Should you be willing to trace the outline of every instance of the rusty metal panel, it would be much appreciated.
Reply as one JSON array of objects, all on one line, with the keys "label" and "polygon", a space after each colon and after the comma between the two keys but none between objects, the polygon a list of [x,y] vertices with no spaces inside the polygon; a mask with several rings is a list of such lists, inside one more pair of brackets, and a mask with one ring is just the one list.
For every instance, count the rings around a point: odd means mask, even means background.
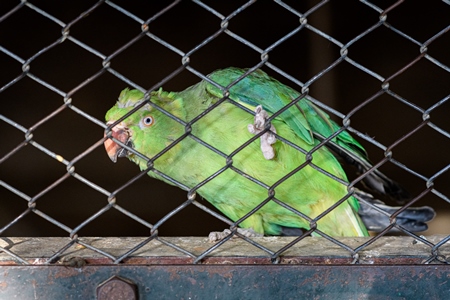
[{"label": "rusty metal panel", "polygon": [[330,265],[326,266],[272,265],[247,266],[239,265],[155,265],[151,266],[135,265],[114,266],[86,266],[82,268],[72,268],[64,266],[9,266],[0,267],[0,299],[97,299],[132,299],[130,290],[124,290],[125,285],[112,284],[113,288],[97,290],[110,280],[123,280],[136,288],[136,299],[305,299],[445,299],[450,293],[450,267],[445,265],[349,266]]}]

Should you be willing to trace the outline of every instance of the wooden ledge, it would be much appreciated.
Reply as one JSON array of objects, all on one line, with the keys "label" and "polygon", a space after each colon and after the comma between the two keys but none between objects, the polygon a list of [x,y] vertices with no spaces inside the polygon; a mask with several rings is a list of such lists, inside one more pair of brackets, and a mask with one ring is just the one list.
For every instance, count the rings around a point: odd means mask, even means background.
[{"label": "wooden ledge", "polygon": [[[204,237],[159,237],[160,240],[152,240],[122,260],[120,263],[133,264],[192,264],[196,257],[211,248],[215,244],[210,242]],[[431,247],[409,236],[391,236],[382,237],[358,252],[360,264],[421,264],[432,256]],[[81,260],[86,264],[114,264],[114,258],[120,257],[147,239],[146,237],[79,237],[80,243],[76,243],[67,248],[60,257],[55,260],[55,264],[75,264],[76,259]],[[28,263],[34,265],[44,265],[49,263],[48,259],[71,242],[70,238],[64,237],[41,237],[37,238],[17,237],[10,238],[0,238],[0,247],[11,253],[0,250],[0,265],[14,265]],[[349,251],[321,237],[307,237],[282,253],[281,258],[277,263],[286,264],[350,264],[354,259]],[[233,238],[218,247],[200,261],[204,264],[272,264],[271,255],[259,248],[239,238]],[[278,251],[296,238],[292,237],[261,237],[251,239],[274,253]],[[339,238],[339,241],[354,249],[366,243],[370,238]],[[450,242],[439,247],[439,254],[447,258],[450,254]],[[444,235],[434,235],[425,237],[429,242],[436,244],[448,236]],[[183,253],[165,244],[164,241],[184,249],[195,257]],[[90,248],[94,247],[110,255],[110,258]],[[25,261],[19,261],[12,256],[16,255]]]}]

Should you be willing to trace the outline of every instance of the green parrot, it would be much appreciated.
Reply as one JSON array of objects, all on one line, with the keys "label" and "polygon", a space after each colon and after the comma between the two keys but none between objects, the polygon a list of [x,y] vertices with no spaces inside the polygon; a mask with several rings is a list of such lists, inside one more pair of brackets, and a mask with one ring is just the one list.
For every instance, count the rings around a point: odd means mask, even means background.
[{"label": "green parrot", "polygon": [[[220,88],[206,81],[202,81],[180,92],[166,92],[161,89],[150,94],[150,103],[144,99],[144,94],[137,90],[126,89],[122,91],[117,102],[107,113],[105,118],[109,127],[118,123],[104,134],[120,141],[121,145],[111,139],[105,139],[105,147],[110,158],[115,162],[118,157],[127,157],[143,170],[150,168],[148,175],[172,185],[174,180],[187,190],[193,189],[235,223],[239,219],[240,232],[248,236],[293,234],[310,229],[311,224],[315,224],[320,231],[331,236],[367,236],[368,232],[358,213],[360,205],[357,199],[348,193],[346,175],[336,155],[343,157],[346,162],[353,164],[362,172],[372,167],[362,146],[346,131],[341,132],[323,146],[317,147],[320,142],[341,128],[327,114],[307,99],[301,99],[271,120],[267,119],[301,95],[258,69],[236,82],[247,71],[236,67],[214,71],[207,77],[224,88],[233,83],[226,98]],[[408,194],[397,184],[375,169],[363,178],[368,187],[398,199],[408,198]],[[269,200],[252,214],[243,219],[249,212],[271,196],[285,205]],[[409,223],[422,228],[424,224],[422,219],[409,222],[408,210],[402,215]],[[389,224],[389,217],[367,207],[364,212],[371,211],[369,220],[373,214],[384,217],[384,223]],[[139,109],[123,119],[122,117],[139,105]],[[361,192],[362,198],[371,200],[370,195]],[[223,238],[223,234],[213,235],[212,240]],[[434,213],[427,206],[428,218]],[[382,209],[386,208],[383,202],[377,204]],[[326,214],[322,214],[332,206],[336,206]]]}]

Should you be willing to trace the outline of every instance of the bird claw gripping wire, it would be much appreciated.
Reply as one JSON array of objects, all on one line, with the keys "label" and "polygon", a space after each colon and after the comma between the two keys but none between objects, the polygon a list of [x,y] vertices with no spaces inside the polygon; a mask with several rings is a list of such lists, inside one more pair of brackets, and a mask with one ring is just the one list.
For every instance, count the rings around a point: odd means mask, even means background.
[{"label": "bird claw gripping wire", "polygon": [[[272,146],[276,141],[276,135],[275,137],[276,132],[275,127],[270,123],[270,131],[265,132],[260,138],[261,149],[265,159],[270,160],[275,157],[275,151]],[[253,134],[257,134],[263,131],[265,127],[265,123],[269,116],[267,112],[266,112],[261,105],[258,105],[255,110],[254,124],[248,124],[248,131]]]}]

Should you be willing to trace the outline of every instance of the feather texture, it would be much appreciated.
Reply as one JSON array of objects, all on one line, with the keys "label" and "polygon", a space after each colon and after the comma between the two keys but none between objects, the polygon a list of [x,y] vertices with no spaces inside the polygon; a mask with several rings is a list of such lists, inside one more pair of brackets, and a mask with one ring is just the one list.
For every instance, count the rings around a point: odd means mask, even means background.
[{"label": "feather texture", "polygon": [[[246,128],[253,123],[253,115],[227,100],[205,114],[203,113],[223,98],[221,90],[207,82],[203,81],[179,93],[160,91],[151,92],[150,101],[120,123],[121,133],[126,132],[129,137],[127,143],[140,153],[151,160],[154,169],[181,183],[189,189],[193,189],[234,222],[239,220],[274,193],[274,197],[294,210],[288,209],[271,200],[238,224],[243,228],[252,228],[255,232],[271,235],[280,235],[288,229],[309,229],[311,224],[317,222],[317,228],[328,235],[337,236],[365,236],[369,234],[357,213],[359,206],[358,201],[347,193],[347,177],[334,154],[349,155],[355,163],[362,160],[363,170],[371,165],[362,146],[345,131],[336,136],[326,147],[320,147],[311,153],[312,161],[308,163],[306,153],[340,128],[327,114],[306,99],[302,99],[271,121],[278,135],[297,146],[292,146],[278,140],[273,145],[276,157],[266,160],[261,153],[259,140],[255,140],[240,150],[241,146],[254,137]],[[269,77],[259,69],[235,84],[234,82],[246,71],[234,68],[217,71],[209,75],[212,80],[225,87],[233,83],[228,98],[252,109],[261,104],[270,116],[300,96],[298,92]],[[143,92],[125,89],[121,94],[118,103],[106,113],[106,121],[111,122],[118,120],[143,101]],[[143,170],[148,169],[149,161],[129,150],[126,155]],[[174,184],[151,169],[148,174],[152,177]],[[327,214],[322,214],[332,206],[337,206]],[[175,143],[181,136],[187,137]]]}]

